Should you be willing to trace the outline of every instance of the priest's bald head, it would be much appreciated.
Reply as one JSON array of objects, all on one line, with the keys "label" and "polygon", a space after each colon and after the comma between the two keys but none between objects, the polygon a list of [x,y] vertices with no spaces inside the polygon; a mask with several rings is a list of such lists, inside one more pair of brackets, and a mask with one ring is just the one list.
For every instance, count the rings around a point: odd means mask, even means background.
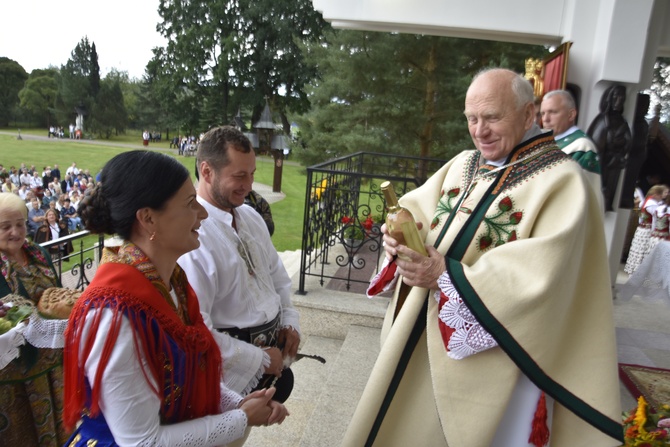
[{"label": "priest's bald head", "polygon": [[476,148],[486,160],[495,162],[504,161],[514,148],[523,141],[526,133],[534,124],[535,115],[533,90],[531,85],[526,79],[510,70],[504,69],[488,69],[476,74],[468,90],[466,96],[464,113],[466,117],[470,134]]}]

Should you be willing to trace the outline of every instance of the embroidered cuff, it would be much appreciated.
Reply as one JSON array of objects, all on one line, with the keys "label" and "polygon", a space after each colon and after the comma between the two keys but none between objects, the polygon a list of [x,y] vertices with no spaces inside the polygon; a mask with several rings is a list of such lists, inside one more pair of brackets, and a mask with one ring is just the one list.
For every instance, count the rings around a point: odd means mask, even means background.
[{"label": "embroidered cuff", "polygon": [[12,361],[20,356],[20,352],[19,347],[25,344],[25,339],[23,334],[26,324],[25,322],[20,322],[16,326],[0,336],[0,371],[4,368]]},{"label": "embroidered cuff", "polygon": [[459,360],[497,346],[497,342],[478,322],[464,302],[452,283],[449,275],[446,271],[437,279],[440,290],[435,293],[435,298],[439,304],[444,296],[446,300],[439,311],[439,320],[453,330],[447,344],[448,356],[453,359]]},{"label": "embroidered cuff", "polygon": [[371,298],[380,293],[385,292],[396,286],[398,276],[397,271],[397,266],[394,261],[390,261],[386,258],[384,258],[384,262],[380,271],[371,281],[366,291],[367,298]]}]

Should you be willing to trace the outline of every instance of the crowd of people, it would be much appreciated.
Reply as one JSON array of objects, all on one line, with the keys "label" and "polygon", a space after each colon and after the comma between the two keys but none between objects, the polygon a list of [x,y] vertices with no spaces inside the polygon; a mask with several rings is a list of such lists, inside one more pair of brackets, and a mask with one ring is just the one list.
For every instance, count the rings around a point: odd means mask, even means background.
[{"label": "crowd of people", "polygon": [[80,169],[74,161],[63,173],[57,164],[45,166],[39,171],[34,165],[30,166],[24,165],[6,167],[0,164],[0,181],[2,185],[1,192],[16,194],[26,205],[28,212],[27,223],[28,235],[31,239],[35,237],[41,227],[45,227],[42,234],[51,234],[45,230],[48,225],[47,211],[53,210],[57,218],[57,226],[65,226],[65,233],[81,230],[82,224],[77,212],[77,208],[87,189],[93,188],[98,180],[88,169]]},{"label": "crowd of people", "polygon": [[204,134],[200,134],[199,136],[189,135],[175,136],[170,142],[170,148],[176,148],[178,151],[178,155],[194,155],[197,151],[200,140],[203,138]]}]

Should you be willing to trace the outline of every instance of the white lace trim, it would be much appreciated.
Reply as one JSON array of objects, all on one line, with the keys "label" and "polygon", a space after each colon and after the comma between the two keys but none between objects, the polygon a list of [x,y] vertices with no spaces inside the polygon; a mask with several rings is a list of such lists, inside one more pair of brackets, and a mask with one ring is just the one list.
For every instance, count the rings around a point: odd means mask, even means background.
[{"label": "white lace trim", "polygon": [[36,310],[30,315],[29,323],[24,333],[25,339],[32,345],[38,348],[42,348],[59,349],[64,347],[64,339],[63,335],[68,321],[67,319],[48,319],[42,318]]},{"label": "white lace trim", "polygon": [[238,408],[243,400],[242,396],[235,392],[229,389],[222,384],[221,385],[221,411],[224,412],[232,410]]},{"label": "white lace trim", "polygon": [[263,352],[263,357],[260,369],[256,372],[255,376],[251,379],[247,386],[242,390],[240,394],[244,396],[248,395],[258,384],[262,378],[265,373],[265,370],[270,366],[271,362],[271,358],[267,352]]},{"label": "white lace trim", "polygon": [[[153,435],[142,441],[137,445],[140,447],[153,447],[159,445],[170,445],[176,447],[204,447],[214,445],[226,445],[243,437],[247,424],[247,417],[243,410],[238,409],[221,414],[212,416],[207,416],[201,419],[210,419],[211,421],[190,431],[185,425],[176,424],[172,427],[164,429],[164,431],[173,431],[173,433],[160,433]],[[192,421],[197,424],[198,419]]]},{"label": "white lace trim", "polygon": [[481,326],[465,304],[452,283],[449,274],[445,271],[438,279],[439,290],[435,292],[434,298],[439,304],[441,291],[448,299],[439,311],[439,319],[446,325],[455,330],[449,339],[447,346],[449,358],[459,360],[497,346],[495,339]]},{"label": "white lace trim", "polygon": [[9,363],[20,355],[19,347],[26,343],[23,334],[25,327],[25,323],[21,322],[16,326],[0,336],[0,370],[6,367]]}]

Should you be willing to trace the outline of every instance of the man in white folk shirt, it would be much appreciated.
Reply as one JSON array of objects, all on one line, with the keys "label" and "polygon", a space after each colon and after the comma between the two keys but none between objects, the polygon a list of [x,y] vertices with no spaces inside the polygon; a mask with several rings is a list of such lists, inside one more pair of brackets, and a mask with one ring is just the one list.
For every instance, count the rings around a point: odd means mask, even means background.
[{"label": "man in white folk shirt", "polygon": [[210,216],[203,221],[199,231],[201,244],[199,248],[182,256],[179,261],[198,297],[203,317],[221,348],[224,365],[224,383],[233,390],[245,395],[257,387],[267,387],[277,377],[275,399],[283,403],[290,393],[293,385],[293,376],[291,370],[283,366],[296,356],[300,340],[299,316],[290,299],[291,281],[272,242],[264,220],[254,209],[244,204],[244,199],[251,189],[256,168],[255,153],[248,138],[233,127],[225,126],[209,130],[200,142],[197,154],[198,188],[198,199]]}]

